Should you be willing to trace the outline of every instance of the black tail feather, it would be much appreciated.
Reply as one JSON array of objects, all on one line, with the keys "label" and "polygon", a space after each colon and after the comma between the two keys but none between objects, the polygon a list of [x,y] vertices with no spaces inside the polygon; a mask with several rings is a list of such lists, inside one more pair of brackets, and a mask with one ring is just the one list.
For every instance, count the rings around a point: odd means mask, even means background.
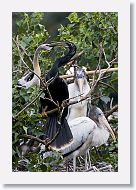
[{"label": "black tail feather", "polygon": [[54,117],[48,117],[46,121],[44,131],[46,140],[47,139],[52,140],[57,132],[58,132],[59,128],[60,128],[60,129],[59,133],[55,139],[50,145],[50,147],[55,148],[53,149],[58,149],[67,145],[72,141],[73,137],[71,131],[67,122],[65,118],[63,124],[59,124],[57,120],[57,116],[52,116]]}]

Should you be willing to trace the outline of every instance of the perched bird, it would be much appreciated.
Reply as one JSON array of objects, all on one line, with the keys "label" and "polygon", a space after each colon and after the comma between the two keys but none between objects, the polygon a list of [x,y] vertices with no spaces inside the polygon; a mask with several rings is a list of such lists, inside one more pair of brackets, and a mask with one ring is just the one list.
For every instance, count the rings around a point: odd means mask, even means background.
[{"label": "perched bird", "polygon": [[[88,83],[87,78],[85,71],[85,68],[82,68],[75,65],[73,71],[71,67],[70,70],[70,72],[74,71],[74,82],[68,85],[69,96],[70,100],[69,102],[75,101],[79,101],[80,100],[88,94],[90,90],[90,87]],[[69,106],[67,120],[70,121],[75,118],[85,116],[87,116],[88,106],[89,100],[87,99],[84,100],[76,104]],[[77,98],[71,99],[74,97],[75,97]],[[79,96],[77,97],[75,96]]]},{"label": "perched bird", "polygon": [[[89,157],[89,161],[90,159],[89,147],[91,149],[92,146],[98,146],[99,144],[96,140],[100,141],[100,144],[104,144],[106,143],[106,139],[103,143],[103,139],[107,138],[108,140],[107,135],[109,136],[109,134],[106,129],[102,126],[104,126],[104,121],[106,126],[109,126],[109,124],[104,115],[101,109],[97,107],[93,107],[91,104],[91,100],[89,99],[82,100],[84,101],[69,106],[67,119],[70,126],[72,133],[74,129],[72,129],[74,125],[72,124],[71,126],[71,122],[74,122],[74,118],[78,118],[79,123],[80,122],[79,117],[87,116],[88,117],[95,122],[95,124],[97,127],[94,134],[93,138],[96,145],[90,142],[90,146],[87,146],[86,145],[87,142],[84,141],[85,145],[85,150],[87,150],[83,152],[86,154],[85,157],[85,165],[87,169],[87,154]],[[69,98],[71,98],[70,101],[76,100],[80,100],[80,99],[88,94],[90,90],[90,88],[87,77],[85,73],[85,69],[82,68],[77,66],[73,66],[75,67],[70,67],[74,69],[70,69],[70,74],[73,74],[74,71],[74,82],[68,85],[69,93]],[[87,136],[88,134],[89,136],[88,129],[88,128],[81,124],[80,127],[81,128],[75,129],[79,131],[79,134],[82,134],[82,131],[84,130]],[[81,98],[79,95],[78,97],[75,96],[82,94]],[[99,130],[99,128],[102,128],[102,130]],[[114,136],[114,140],[115,140],[115,136],[113,135],[111,136]],[[76,97],[77,98],[71,99],[74,97]],[[99,135],[99,139],[98,137],[97,135]],[[102,121],[99,120],[102,119]]]},{"label": "perched bird", "polygon": [[[76,47],[73,43],[67,42],[59,42],[55,44],[43,44],[37,48],[37,49],[34,56],[33,65],[34,71],[39,77],[41,74],[40,68],[38,60],[38,55],[41,49],[44,49],[49,50],[53,47],[57,45],[62,45],[68,49],[68,52],[62,57],[57,59],[45,77],[45,80],[48,81],[52,79],[53,77],[53,79],[48,87],[49,90],[45,89],[44,93],[44,97],[41,97],[40,100],[41,105],[40,108],[40,112],[45,112],[61,106],[63,101],[69,98],[68,88],[67,85],[64,80],[59,77],[59,67],[63,66],[64,65],[73,57],[76,52]],[[54,140],[50,145],[50,147],[56,149],[69,144],[72,140],[73,139],[71,131],[67,122],[65,118],[67,116],[68,108],[64,108],[64,110],[60,110],[61,112],[61,116],[60,116],[58,111],[49,115],[49,116],[46,120],[44,129],[45,137],[46,141]],[[18,82],[19,87],[23,87],[28,88],[33,85],[39,84],[39,78],[31,72],[26,75],[28,76],[23,76]],[[56,133],[58,135],[55,137]]]},{"label": "perched bird", "polygon": [[[79,156],[86,154],[89,148],[96,147],[106,143],[109,137],[109,135],[110,133],[114,141],[116,140],[114,133],[105,117],[103,113],[98,107],[92,106],[91,105],[90,112],[90,118],[86,117],[79,117],[68,122],[73,136],[73,143],[69,146],[65,148],[60,149],[59,151],[62,152],[64,158],[69,159],[73,159],[73,171],[76,171],[76,158]],[[86,163],[85,161],[85,169],[86,167],[87,161]]]},{"label": "perched bird", "polygon": [[34,74],[37,74],[40,78],[41,74],[41,70],[39,64],[38,57],[39,59],[39,54],[41,50],[45,50],[49,51],[56,45],[52,44],[41,44],[36,50],[34,54],[33,63],[33,69],[34,73],[30,71],[28,71],[24,74],[22,78],[18,80],[18,84],[17,84],[19,88],[22,88],[23,87],[27,89],[32,86],[35,85],[41,86],[40,85],[40,79]]},{"label": "perched bird", "polygon": [[[63,42],[62,44],[69,49],[68,53],[62,57],[56,60],[52,67],[47,74],[45,78],[46,82],[52,78],[56,78],[51,83],[48,88],[49,90],[50,91],[46,90],[43,92],[45,93],[44,98],[40,98],[41,106],[41,113],[43,109],[43,111],[46,112],[54,109],[58,107],[53,103],[55,102],[60,108],[62,105],[63,101],[69,98],[69,96],[68,87],[66,83],[63,79],[59,77],[59,67],[63,66],[64,65],[73,57],[76,52],[76,47],[73,43],[67,42]],[[52,140],[56,134],[57,134],[56,138],[54,140],[50,145],[51,148],[56,150],[62,147],[68,146],[72,141],[73,139],[72,134],[66,119],[68,109],[67,107],[62,110],[60,110],[61,114],[61,116],[59,120],[60,113],[57,111],[53,113],[50,114],[46,120],[44,130],[45,135],[45,139],[50,140]],[[51,97],[53,101],[50,100],[50,95],[52,96]]]}]

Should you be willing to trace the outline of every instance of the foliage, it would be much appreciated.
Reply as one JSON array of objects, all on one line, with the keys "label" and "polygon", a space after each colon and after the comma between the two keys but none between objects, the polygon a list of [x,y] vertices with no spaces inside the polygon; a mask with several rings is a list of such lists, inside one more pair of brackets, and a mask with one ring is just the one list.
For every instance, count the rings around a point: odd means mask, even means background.
[{"label": "foliage", "polygon": [[[59,35],[58,35],[60,40],[64,40],[66,39],[75,43],[77,47],[78,51],[80,51],[84,50],[85,53],[81,60],[81,63],[89,69],[95,69],[99,59],[99,45],[102,41],[107,57],[108,60],[111,60],[117,56],[118,39],[117,20],[117,13],[99,13],[95,12],[93,13],[82,13],[79,17],[78,14],[80,13],[71,13],[68,17],[68,19],[70,23],[66,26],[62,26],[59,30]],[[103,56],[102,63],[103,67],[105,67],[105,62]]]},{"label": "foliage", "polygon": [[[13,96],[12,100],[13,119],[13,170],[19,167],[20,155],[19,147],[21,142],[25,140],[20,138],[20,135],[25,134],[33,134],[34,136],[38,136],[42,135],[42,131],[44,123],[44,120],[41,119],[39,112],[39,99],[27,109],[14,119],[15,115],[38,95],[40,89],[36,87],[32,87],[26,90],[24,89],[18,90],[16,85],[19,78],[21,78],[24,73],[27,69],[20,59],[19,50],[22,55],[25,62],[32,68],[32,61],[34,53],[38,45],[46,41],[50,37],[48,32],[45,27],[42,23],[43,13],[18,13],[19,16],[17,20],[16,19],[17,31],[13,35],[13,46],[12,50],[13,68]],[[77,47],[77,52],[84,51],[84,55],[81,57],[80,64],[86,66],[88,70],[92,70],[96,68],[99,60],[99,53],[100,43],[102,42],[106,55],[108,61],[110,61],[117,57],[118,47],[118,17],[117,13],[104,13],[100,12],[86,13],[76,13],[74,12],[69,14],[67,18],[69,22],[66,26],[62,25],[60,27],[58,30],[58,35],[51,40],[54,41],[63,41],[67,40],[71,41],[75,43]],[[51,171],[55,170],[55,165],[61,163],[61,156],[55,152],[48,157],[43,159],[36,153],[29,153],[26,157],[29,161],[26,170],[29,171]],[[56,48],[53,52],[49,53],[45,51],[41,52],[40,55],[39,60],[43,76],[50,67],[52,63],[61,55],[63,50]],[[102,97],[93,101],[93,104],[97,104],[101,105],[100,102],[101,100],[102,105],[107,104],[111,101],[109,94],[113,93],[113,89],[106,86],[101,85],[99,89],[98,87],[93,95],[95,97],[102,95]],[[111,144],[106,148],[107,154],[102,154],[106,157],[102,157],[108,162],[112,164],[117,171],[117,152],[112,152],[118,144],[109,143]],[[118,76],[117,72],[112,72],[108,78],[103,80],[106,83],[112,86],[117,92]],[[107,66],[105,58],[102,54],[101,63],[101,68],[106,68]],[[98,160],[98,156],[93,150],[93,161]],[[117,63],[114,63],[113,67],[117,67]],[[20,50],[16,47],[18,43]],[[103,147],[100,147],[99,150],[102,151]],[[64,74],[64,70],[62,69],[62,74]],[[117,120],[115,124],[117,127]]]}]

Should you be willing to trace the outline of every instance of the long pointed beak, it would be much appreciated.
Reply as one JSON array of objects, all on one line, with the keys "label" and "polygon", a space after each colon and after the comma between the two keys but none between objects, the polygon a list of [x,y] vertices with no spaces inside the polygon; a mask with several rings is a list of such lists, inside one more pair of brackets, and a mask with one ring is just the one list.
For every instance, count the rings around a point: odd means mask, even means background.
[{"label": "long pointed beak", "polygon": [[116,138],[114,133],[107,120],[104,115],[103,117],[102,115],[101,120],[101,121],[108,130],[109,131],[114,142],[116,141]]},{"label": "long pointed beak", "polygon": [[55,43],[50,44],[52,47],[59,46],[69,47],[68,46],[66,42],[57,42]]},{"label": "long pointed beak", "polygon": [[80,94],[83,94],[83,89],[84,79],[82,78],[78,79],[77,78],[77,82],[79,89]]}]

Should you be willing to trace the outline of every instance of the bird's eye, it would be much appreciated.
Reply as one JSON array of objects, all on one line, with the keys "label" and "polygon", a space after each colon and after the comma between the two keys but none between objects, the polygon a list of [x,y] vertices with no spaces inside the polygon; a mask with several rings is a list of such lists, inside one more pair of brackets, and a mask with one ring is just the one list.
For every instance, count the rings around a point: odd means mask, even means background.
[{"label": "bird's eye", "polygon": [[34,73],[32,73],[28,75],[25,80],[28,82],[31,81],[34,76]]}]

